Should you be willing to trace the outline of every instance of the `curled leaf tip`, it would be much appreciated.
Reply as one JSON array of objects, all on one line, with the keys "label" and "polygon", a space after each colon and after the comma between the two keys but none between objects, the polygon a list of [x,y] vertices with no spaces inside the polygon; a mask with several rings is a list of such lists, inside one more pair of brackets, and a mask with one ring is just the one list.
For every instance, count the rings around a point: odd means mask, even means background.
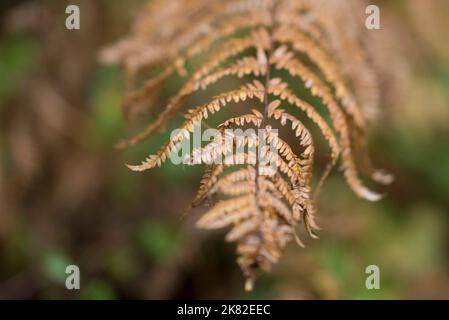
[{"label": "curled leaf tip", "polygon": [[360,193],[361,197],[369,201],[374,202],[381,200],[384,196],[384,194],[378,193],[371,190],[367,188],[363,188],[362,192]]},{"label": "curled leaf tip", "polygon": [[125,164],[127,168],[128,167],[131,170],[137,172],[143,171],[142,167],[139,165],[135,165]]}]

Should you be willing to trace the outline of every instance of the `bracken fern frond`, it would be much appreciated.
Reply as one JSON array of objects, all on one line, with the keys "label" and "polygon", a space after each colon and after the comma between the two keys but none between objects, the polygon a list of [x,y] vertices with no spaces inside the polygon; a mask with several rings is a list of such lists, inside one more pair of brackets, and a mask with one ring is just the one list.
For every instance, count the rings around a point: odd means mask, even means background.
[{"label": "bracken fern frond", "polygon": [[[375,181],[385,184],[391,182],[391,177],[373,168],[368,156],[365,140],[365,129],[376,113],[379,93],[376,78],[359,40],[363,35],[362,25],[357,27],[345,12],[358,1],[276,0],[197,0],[163,1],[152,1],[136,21],[132,34],[114,46],[105,50],[102,56],[105,61],[121,64],[128,75],[128,88],[124,103],[125,115],[132,117],[142,112],[142,108],[154,105],[157,97],[167,80],[177,75],[185,78],[184,84],[142,132],[119,143],[120,148],[129,147],[164,129],[167,123],[186,107],[186,101],[197,92],[208,90],[211,85],[231,77],[241,79],[241,87],[212,96],[209,101],[187,110],[179,132],[156,153],[138,165],[128,166],[136,172],[161,166],[193,132],[196,124],[229,106],[253,104],[252,111],[226,120],[217,127],[224,135],[193,151],[187,157],[185,163],[193,165],[201,161],[208,163],[240,146],[258,146],[260,142],[257,137],[246,137],[241,141],[225,135],[226,128],[243,128],[266,129],[265,140],[276,147],[276,154],[266,149],[261,152],[277,165],[277,173],[264,176],[258,154],[248,152],[232,156],[230,162],[208,165],[191,208],[219,195],[219,200],[199,219],[197,226],[204,229],[231,228],[225,240],[237,242],[238,261],[247,280],[245,288],[251,290],[260,270],[268,270],[279,261],[282,249],[290,239],[295,239],[302,245],[296,231],[297,224],[302,223],[310,236],[316,239],[315,200],[324,181],[339,160],[345,178],[349,186],[359,197],[372,201],[380,200],[381,195],[369,189],[362,181],[359,170]],[[315,184],[312,178],[316,148],[312,134],[305,123],[313,123],[330,149],[329,163]],[[297,139],[293,146],[270,132],[276,128],[289,128]],[[311,100],[321,102],[326,114],[321,113]],[[141,82],[145,72],[152,72],[153,76]],[[192,72],[187,72],[186,65],[194,64]],[[224,142],[225,137],[235,141],[231,145]],[[193,64],[199,56],[201,62]]]}]

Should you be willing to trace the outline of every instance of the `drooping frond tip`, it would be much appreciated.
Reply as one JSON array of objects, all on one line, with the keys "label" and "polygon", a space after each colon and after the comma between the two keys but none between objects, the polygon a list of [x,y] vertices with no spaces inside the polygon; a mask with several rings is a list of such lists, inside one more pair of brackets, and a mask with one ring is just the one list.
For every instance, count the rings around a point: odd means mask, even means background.
[{"label": "drooping frond tip", "polygon": [[[386,184],[392,181],[391,176],[373,168],[369,159],[363,134],[377,105],[378,87],[375,74],[359,41],[363,34],[363,24],[349,32],[340,23],[347,14],[344,0],[336,0],[331,9],[318,0],[190,0],[168,1],[150,1],[148,7],[139,17],[130,36],[106,50],[102,56],[107,62],[120,63],[125,69],[129,78],[124,106],[126,114],[132,114],[143,105],[149,108],[158,104],[160,90],[169,79],[180,75],[184,80],[183,85],[162,110],[155,110],[156,118],[140,133],[121,142],[120,147],[129,146],[148,138],[165,127],[170,120],[182,112],[186,118],[176,134],[156,153],[138,165],[128,166],[132,170],[141,171],[160,166],[179,150],[183,142],[190,139],[196,124],[225,109],[238,111],[240,115],[227,119],[216,128],[220,134],[205,145],[197,147],[184,157],[183,163],[190,165],[206,163],[207,167],[191,207],[199,206],[206,200],[217,201],[198,221],[197,226],[204,229],[230,228],[225,240],[237,242],[238,262],[247,280],[244,288],[251,290],[260,271],[268,271],[280,258],[283,247],[292,239],[303,245],[297,234],[297,226],[302,223],[310,237],[317,238],[314,201],[331,169],[339,163],[349,186],[359,197],[372,201],[380,200],[381,195],[365,186],[361,174],[377,182]],[[187,99],[223,80],[232,78],[240,83],[239,87],[214,96],[204,103],[186,110]],[[313,180],[315,139],[324,139],[329,147],[329,162],[318,179]],[[239,137],[232,132],[236,129],[251,129],[265,134]],[[290,129],[294,139],[281,138],[272,130],[283,127]],[[326,111],[324,115],[306,96],[317,98]],[[315,124],[321,135],[314,137],[304,122]],[[185,67],[188,63],[193,65],[193,72],[188,74]],[[154,76],[139,82],[150,70]],[[339,19],[331,20],[330,15],[339,15]],[[354,64],[360,74],[352,72]],[[306,90],[309,94],[297,94]],[[252,110],[245,108],[250,103]],[[265,166],[266,161],[274,166]]]}]

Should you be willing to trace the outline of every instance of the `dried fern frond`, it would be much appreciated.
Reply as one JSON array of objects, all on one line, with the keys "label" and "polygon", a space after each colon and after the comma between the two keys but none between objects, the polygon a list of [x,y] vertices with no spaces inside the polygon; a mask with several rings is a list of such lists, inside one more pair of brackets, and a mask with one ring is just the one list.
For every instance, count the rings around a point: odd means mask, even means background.
[{"label": "dried fern frond", "polygon": [[[129,166],[132,170],[141,171],[159,166],[190,137],[196,124],[227,107],[245,109],[248,101],[254,106],[251,113],[244,112],[221,123],[218,128],[223,134],[206,145],[193,150],[184,160],[188,164],[209,163],[191,207],[199,206],[206,199],[219,199],[198,221],[198,227],[208,229],[231,227],[225,240],[237,242],[238,261],[247,280],[245,287],[250,291],[260,270],[268,270],[279,260],[283,246],[293,238],[302,245],[296,232],[297,225],[302,223],[310,236],[316,238],[315,206],[314,201],[324,181],[339,160],[348,185],[359,197],[372,201],[380,200],[381,196],[364,185],[359,170],[375,181],[382,183],[391,183],[391,177],[373,168],[368,156],[365,140],[365,128],[376,113],[379,93],[376,78],[359,40],[363,35],[364,23],[358,25],[346,10],[360,1],[280,0],[236,0],[232,1],[204,0],[162,1],[153,1],[137,20],[132,35],[104,52],[103,58],[109,62],[122,63],[129,77],[129,86],[124,105],[125,113],[133,113],[134,108],[144,102],[151,106],[164,83],[176,74],[185,78],[184,84],[142,132],[119,143],[119,147],[127,147],[137,143],[164,129],[165,125],[186,107],[187,100],[197,92],[206,90],[212,85],[232,76],[240,81],[240,87],[211,97],[207,103],[183,111],[186,119],[177,132],[155,155],[149,156],[142,164]],[[246,151],[241,154],[231,155],[236,147],[261,147],[259,138],[248,136],[240,140],[225,131],[231,128],[265,129],[264,141],[275,146],[275,152],[262,148],[261,152]],[[315,184],[312,178],[315,149],[314,139],[321,138],[326,141],[330,151],[329,162]],[[297,141],[291,144],[272,134],[272,128],[289,128]],[[276,165],[277,171],[267,175],[260,163],[262,155]],[[326,111],[324,115],[308,100],[310,96],[319,100]],[[313,123],[323,137],[314,137],[304,123]],[[151,70],[154,75],[140,83],[136,79]],[[216,163],[212,160],[227,155],[228,162]],[[189,74],[186,70],[187,65],[194,70]],[[306,90],[308,95],[298,95]]]}]

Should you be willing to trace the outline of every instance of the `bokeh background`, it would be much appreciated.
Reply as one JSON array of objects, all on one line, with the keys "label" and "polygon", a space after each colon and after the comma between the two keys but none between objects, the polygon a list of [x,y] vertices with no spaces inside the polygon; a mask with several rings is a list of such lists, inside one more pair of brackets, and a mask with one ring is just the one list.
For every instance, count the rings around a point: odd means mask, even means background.
[{"label": "bokeh background", "polygon": [[[318,220],[322,229],[319,240],[306,239],[307,248],[302,249],[292,242],[287,248],[281,261],[272,272],[263,276],[252,293],[244,293],[242,275],[235,261],[234,245],[223,242],[223,232],[205,232],[193,228],[200,211],[195,211],[182,221],[181,214],[193,196],[200,179],[201,168],[188,168],[168,164],[159,169],[141,174],[132,173],[123,164],[127,162],[138,162],[167,138],[164,134],[124,152],[112,148],[120,138],[129,135],[131,126],[123,119],[120,107],[124,92],[124,77],[119,67],[101,65],[98,61],[99,51],[129,32],[131,20],[145,1],[98,0],[70,1],[52,0],[32,1],[2,0],[0,6],[0,298],[29,299],[210,298],[319,299],[449,299],[449,43],[446,38],[449,27],[449,3],[444,0],[375,1],[381,8],[382,34],[395,33],[396,60],[386,60],[382,68],[396,68],[401,87],[383,108],[383,117],[370,129],[370,148],[375,164],[394,173],[396,181],[384,190],[387,195],[381,202],[371,203],[358,199],[345,184],[341,175],[335,172],[327,181],[318,204]],[[81,8],[81,31],[65,30],[65,6],[78,3]],[[81,270],[81,290],[70,291],[65,288],[65,269],[68,264],[77,264]],[[365,289],[365,267],[372,264],[379,265],[381,272],[381,290]],[[169,84],[165,96],[175,91],[177,83]],[[388,49],[372,47],[380,53]]]}]

